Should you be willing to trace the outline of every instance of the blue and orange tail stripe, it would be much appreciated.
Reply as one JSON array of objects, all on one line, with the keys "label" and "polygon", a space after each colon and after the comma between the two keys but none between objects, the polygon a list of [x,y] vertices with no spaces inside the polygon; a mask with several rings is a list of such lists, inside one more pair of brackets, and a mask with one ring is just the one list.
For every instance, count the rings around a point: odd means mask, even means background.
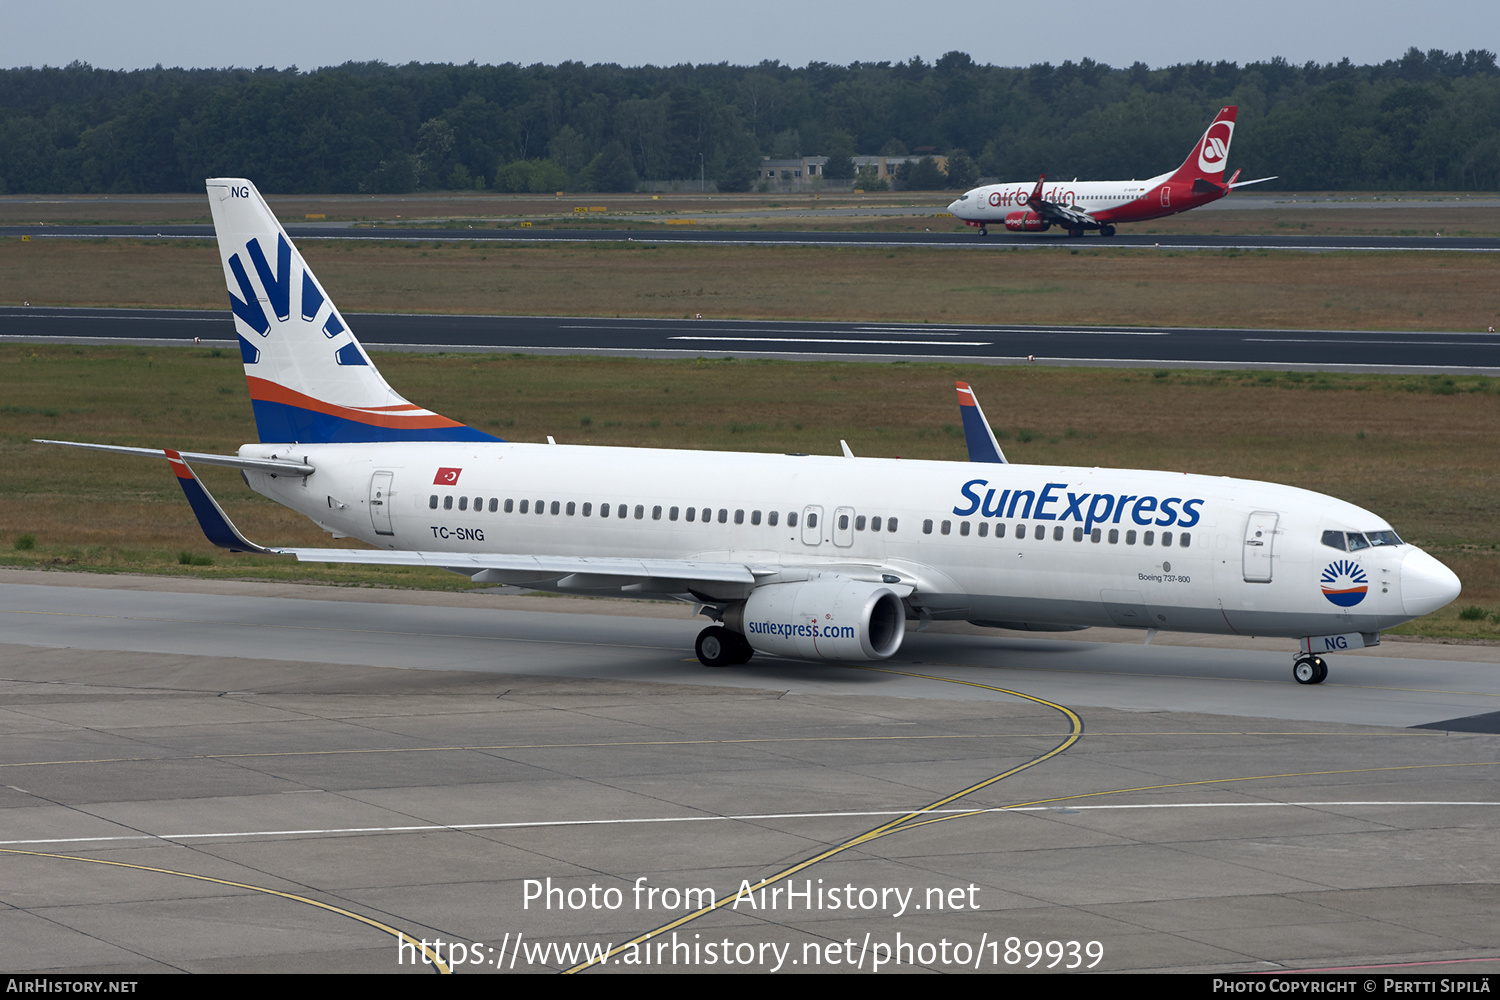
[{"label": "blue and orange tail stripe", "polygon": [[258,429],[263,441],[350,443],[413,441],[497,441],[495,437],[411,403],[374,407],[350,407],[323,401],[262,378],[246,376]]}]

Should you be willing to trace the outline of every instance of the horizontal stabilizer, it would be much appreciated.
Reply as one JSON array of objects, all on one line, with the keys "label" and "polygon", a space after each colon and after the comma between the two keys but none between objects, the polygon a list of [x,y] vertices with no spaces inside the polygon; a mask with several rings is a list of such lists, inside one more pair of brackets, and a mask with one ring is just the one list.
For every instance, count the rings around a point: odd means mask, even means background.
[{"label": "horizontal stabilizer", "polygon": [[179,452],[156,448],[144,448],[53,440],[34,439],[35,443],[41,443],[153,458],[175,455],[201,464],[232,468],[248,471],[257,471],[292,477],[306,477],[315,471],[313,466],[290,460],[245,458],[207,453]]},{"label": "horizontal stabilizer", "polygon": [[1272,180],[1278,179],[1278,175],[1251,180],[1232,183],[1228,185],[1231,189],[1237,189],[1241,187],[1257,184]]}]

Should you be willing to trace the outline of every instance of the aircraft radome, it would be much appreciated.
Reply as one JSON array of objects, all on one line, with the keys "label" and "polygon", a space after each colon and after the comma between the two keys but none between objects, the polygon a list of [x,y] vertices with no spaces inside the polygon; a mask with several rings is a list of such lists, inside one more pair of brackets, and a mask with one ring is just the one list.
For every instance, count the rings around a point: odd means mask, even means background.
[{"label": "aircraft radome", "polygon": [[987,236],[989,224],[1002,223],[1010,231],[1043,232],[1056,225],[1076,237],[1093,228],[1105,236],[1114,236],[1117,223],[1143,221],[1183,212],[1224,197],[1236,188],[1275,179],[1271,177],[1239,182],[1237,170],[1226,183],[1223,178],[1238,109],[1234,106],[1223,108],[1178,169],[1145,180],[1055,182],[1047,188],[1044,175],[1032,186],[1031,182],[1000,183],[971,189],[947,206],[950,213]]},{"label": "aircraft radome", "polygon": [[[697,657],[710,667],[746,662],[755,652],[815,660],[879,660],[899,650],[909,622],[963,620],[1004,629],[1066,631],[1096,626],[1270,636],[1299,641],[1293,675],[1304,684],[1326,677],[1325,652],[1373,646],[1382,630],[1438,609],[1459,595],[1458,577],[1375,514],[1327,495],[1265,482],[1154,471],[1007,464],[968,386],[959,386],[973,462],[661,450],[506,442],[407,401],[385,382],[254,186],[242,178],[206,181],[260,441],[230,456],[102,445],[78,445],[129,454],[166,455],[210,541],[230,550],[279,553],[305,561],[438,566],[489,584],[510,584],[565,593],[690,601],[715,622],[697,637]],[[238,468],[252,489],[302,513],[335,536],[361,538],[371,549],[265,548],[241,536],[195,476],[189,462]]]}]

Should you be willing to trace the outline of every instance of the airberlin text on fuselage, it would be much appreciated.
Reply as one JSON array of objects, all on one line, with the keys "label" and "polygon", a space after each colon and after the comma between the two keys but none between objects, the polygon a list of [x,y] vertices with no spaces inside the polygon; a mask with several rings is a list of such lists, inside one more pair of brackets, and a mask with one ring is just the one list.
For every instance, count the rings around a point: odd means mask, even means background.
[{"label": "airberlin text on fuselage", "polygon": [[1076,493],[1066,490],[1067,483],[1047,483],[1041,491],[988,488],[989,480],[975,479],[964,484],[960,492],[968,501],[968,506],[955,506],[952,513],[961,517],[977,514],[993,518],[1015,518],[1029,519],[1062,521],[1073,520],[1082,523],[1087,531],[1096,524],[1119,523],[1128,510],[1132,522],[1138,525],[1192,527],[1198,523],[1204,499],[1103,493]]}]

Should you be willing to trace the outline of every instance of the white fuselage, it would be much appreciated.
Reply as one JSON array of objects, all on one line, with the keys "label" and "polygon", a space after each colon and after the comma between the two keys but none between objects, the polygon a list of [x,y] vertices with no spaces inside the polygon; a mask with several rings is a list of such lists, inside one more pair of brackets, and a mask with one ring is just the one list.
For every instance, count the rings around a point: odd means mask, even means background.
[{"label": "white fuselage", "polygon": [[[919,616],[1038,628],[1116,626],[1293,637],[1376,632],[1433,610],[1455,596],[1433,597],[1453,574],[1410,544],[1390,544],[1348,553],[1325,545],[1323,533],[1390,531],[1386,521],[1352,504],[1305,490],[1263,482],[1152,471],[499,443],[398,443],[354,445],[246,445],[242,457],[292,457],[318,470],[304,479],[247,473],[252,488],[301,512],[335,534],[353,536],[385,549],[437,552],[606,556],[735,562],[805,574],[811,569],[913,586],[908,603]],[[1342,607],[1328,594],[1331,568],[1362,578],[1359,602]],[[727,583],[693,600],[743,600],[746,588]]]},{"label": "white fuselage", "polygon": [[[1141,211],[1160,207],[1145,204],[1146,197],[1173,175],[1169,172],[1153,179],[1123,181],[1076,181],[1044,184],[1042,196],[1047,201],[1072,207],[1096,215],[1101,212],[1136,214],[1129,211],[1133,207]],[[949,205],[949,211],[957,217],[967,221],[1000,223],[1013,212],[1026,210],[1036,182],[1005,182],[971,189]]]}]

